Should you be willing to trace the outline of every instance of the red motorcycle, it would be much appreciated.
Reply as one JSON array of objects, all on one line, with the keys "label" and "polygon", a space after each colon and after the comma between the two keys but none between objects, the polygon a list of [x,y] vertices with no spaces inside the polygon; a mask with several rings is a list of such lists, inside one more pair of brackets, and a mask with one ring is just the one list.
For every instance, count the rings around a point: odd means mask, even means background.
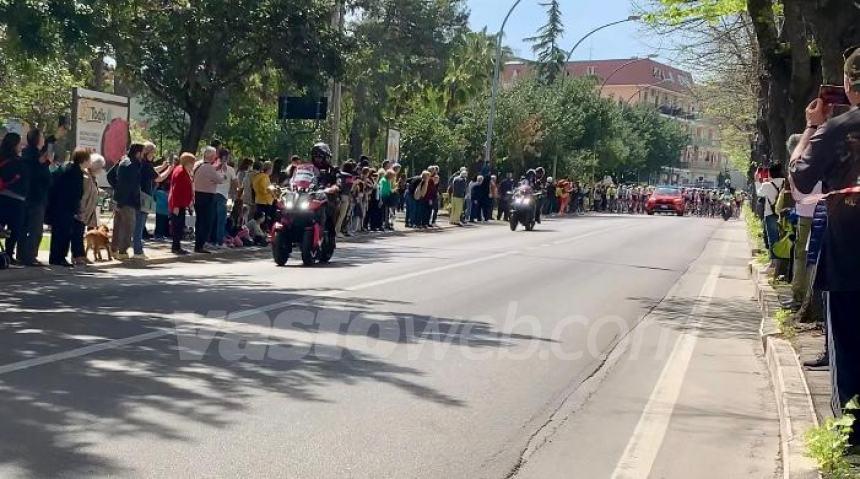
[{"label": "red motorcycle", "polygon": [[299,247],[303,264],[308,267],[318,262],[327,263],[332,259],[336,245],[336,233],[328,214],[328,205],[329,199],[327,193],[318,189],[319,171],[310,162],[297,166],[287,188],[282,192],[277,203],[280,219],[274,223],[271,231],[273,259],[278,266],[285,266],[295,245]]}]

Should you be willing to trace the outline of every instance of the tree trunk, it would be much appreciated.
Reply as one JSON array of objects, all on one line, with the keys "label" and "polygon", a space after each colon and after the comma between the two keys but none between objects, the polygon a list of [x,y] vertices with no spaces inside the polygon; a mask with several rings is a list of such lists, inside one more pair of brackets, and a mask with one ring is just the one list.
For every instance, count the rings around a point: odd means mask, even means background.
[{"label": "tree trunk", "polygon": [[101,52],[97,52],[96,57],[91,60],[90,63],[92,70],[92,76],[88,84],[88,87],[96,91],[103,91],[104,87],[105,66],[104,61],[104,56]]},{"label": "tree trunk", "polygon": [[824,83],[841,85],[843,81],[843,63],[842,52],[849,47],[860,44],[860,25],[857,21],[856,6],[852,0],[819,0],[804,2],[804,16],[807,20],[815,37],[816,43],[821,54],[821,69]]},{"label": "tree trunk", "polygon": [[361,133],[362,127],[360,119],[360,115],[357,111],[353,117],[349,135],[349,158],[354,159],[360,157],[362,150],[362,143],[363,139]]}]

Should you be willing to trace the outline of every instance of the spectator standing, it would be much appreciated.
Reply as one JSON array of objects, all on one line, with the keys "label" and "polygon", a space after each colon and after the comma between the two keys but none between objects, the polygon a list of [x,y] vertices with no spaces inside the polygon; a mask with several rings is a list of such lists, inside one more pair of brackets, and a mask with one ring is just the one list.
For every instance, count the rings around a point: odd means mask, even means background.
[{"label": "spectator standing", "polygon": [[375,170],[371,174],[371,189],[369,193],[369,204],[368,209],[369,227],[370,231],[375,232],[384,231],[385,223],[385,216],[387,209],[381,195],[381,184],[384,179],[379,179],[379,171]]},{"label": "spectator standing", "polygon": [[[105,161],[104,157],[98,154],[91,154],[89,160],[89,167],[84,170],[83,181],[83,192],[79,210],[75,218],[78,221],[83,224],[84,229],[90,229],[99,227],[99,194],[100,190],[98,185],[97,178],[103,173],[105,166]],[[84,253],[83,263],[88,263]]]},{"label": "spectator standing", "polygon": [[[194,200],[196,218],[195,227],[195,243],[194,252],[207,254],[210,252],[205,249],[205,245],[211,234],[215,219],[215,210],[214,205],[217,186],[225,181],[225,176],[217,170],[213,164],[217,155],[216,147],[208,146],[203,149],[203,158],[196,163],[193,174]],[[268,190],[268,179],[264,190],[269,194],[261,199],[258,192],[258,202],[267,198],[271,199],[271,194]],[[271,170],[271,164],[268,164],[268,171],[264,170],[267,180]]]},{"label": "spectator standing", "polygon": [[51,227],[51,238],[49,264],[59,266],[70,267],[74,265],[66,260],[70,250],[74,261],[77,265],[86,263],[83,241],[85,225],[79,218],[82,201],[84,197],[84,186],[85,182],[84,171],[90,167],[90,152],[82,148],[78,148],[73,151],[71,161],[56,170],[54,182],[50,194],[48,210],[48,216]]},{"label": "spectator standing", "polygon": [[251,193],[252,190],[249,184],[245,184],[254,162],[249,158],[243,158],[239,163],[236,172],[236,191],[231,216],[237,224],[244,225],[247,221],[247,209],[254,199],[246,197],[252,194]]},{"label": "spectator standing", "polygon": [[470,216],[470,222],[475,223],[473,222],[481,221],[482,217],[482,186],[484,182],[484,177],[480,174],[470,186],[471,205]]},{"label": "spectator standing", "polygon": [[193,202],[194,196],[194,188],[191,173],[196,160],[195,156],[191,153],[183,153],[179,159],[179,166],[172,171],[168,201],[168,208],[170,212],[170,217],[172,241],[172,252],[177,255],[187,255],[188,251],[182,249],[181,244],[186,224],[186,215]]},{"label": "spectator standing", "polygon": [[[821,181],[817,183],[810,195],[805,195],[797,189],[789,177],[792,197],[795,201],[795,208],[797,219],[793,260],[792,279],[792,300],[791,309],[797,310],[803,303],[808,291],[809,275],[807,260],[809,239],[816,207],[816,201],[806,202],[807,196],[820,196],[822,189]],[[796,148],[801,138],[801,134],[795,134],[790,137],[787,144],[790,156]]]},{"label": "spectator standing", "polygon": [[467,172],[464,167],[460,173],[451,180],[448,191],[451,197],[450,223],[453,225],[463,226],[462,221],[467,192],[469,184],[467,176]]},{"label": "spectator standing", "polygon": [[340,186],[339,199],[337,206],[337,215],[335,225],[336,234],[339,238],[343,238],[343,233],[346,221],[350,218],[350,214],[352,207],[352,196],[355,179],[354,175],[355,169],[355,164],[352,160],[348,160],[342,165],[340,170],[337,174],[337,182]]},{"label": "spectator standing", "polygon": [[781,166],[778,164],[774,164],[769,168],[770,176],[769,180],[762,183],[757,194],[761,198],[764,200],[764,212],[763,223],[765,236],[764,237],[772,262],[777,260],[776,256],[773,251],[773,246],[779,239],[779,212],[776,205],[781,194],[785,183]]},{"label": "spectator standing", "polygon": [[514,182],[512,173],[507,173],[506,177],[500,184],[498,190],[498,207],[497,220],[501,220],[508,221],[510,212],[509,203],[509,197],[514,188]]},{"label": "spectator standing", "polygon": [[214,167],[220,175],[224,177],[224,181],[220,183],[216,186],[216,193],[214,197],[214,212],[215,218],[212,233],[210,236],[210,242],[215,248],[220,249],[224,247],[224,240],[226,233],[227,211],[227,202],[231,197],[235,197],[235,191],[237,188],[237,176],[234,168],[229,165],[230,152],[226,149],[221,149],[219,153],[219,158]]},{"label": "spectator standing", "polygon": [[435,227],[438,215],[439,205],[439,187],[440,179],[438,166],[433,165],[429,169],[431,175],[428,184],[426,198],[428,210],[426,214],[427,218],[425,222],[427,225]]},{"label": "spectator standing", "polygon": [[406,219],[406,226],[410,228],[414,228],[418,226],[419,222],[418,206],[416,198],[416,193],[422,182],[422,175],[417,175],[407,180],[405,186]]},{"label": "spectator standing", "polygon": [[383,228],[389,230],[393,230],[393,219],[396,211],[395,196],[395,175],[394,170],[380,170],[382,175],[379,181],[379,194],[383,209]]},{"label": "spectator standing", "polygon": [[130,147],[126,156],[118,163],[112,167],[107,176],[108,181],[114,190],[113,198],[115,203],[112,244],[115,251],[115,257],[119,260],[129,260],[127,252],[132,242],[132,236],[137,214],[141,207],[142,161],[144,145],[139,143],[133,143]]},{"label": "spectator standing", "polygon": [[[815,284],[825,291],[825,298],[832,386],[832,407],[835,415],[840,415],[847,402],[860,393],[860,323],[857,319],[857,312],[860,308],[860,252],[857,248],[857,240],[860,236],[860,202],[856,193],[842,191],[857,186],[857,179],[860,175],[860,153],[854,145],[860,132],[860,109],[855,108],[860,102],[860,50],[855,49],[847,57],[844,67],[844,85],[847,97],[854,108],[843,114],[828,120],[832,108],[820,99],[814,100],[806,110],[807,127],[792,157],[790,170],[794,184],[801,193],[810,193],[818,182],[822,182],[827,198],[828,225],[824,236]],[[856,444],[860,432],[856,428],[848,442]]]},{"label": "spectator standing", "polygon": [[43,236],[47,204],[52,178],[50,167],[53,156],[46,151],[44,134],[38,129],[34,128],[28,132],[26,138],[27,144],[22,153],[21,159],[26,170],[25,176],[29,179],[28,191],[25,203],[22,224],[22,234],[19,241],[17,256],[20,264],[30,266],[39,266],[40,264],[37,259],[38,253]]},{"label": "spectator standing", "polygon": [[427,197],[431,176],[430,171],[424,169],[419,178],[419,182],[414,189],[415,213],[415,220],[414,227],[423,229],[428,227],[429,223],[429,203]]},{"label": "spectator standing", "polygon": [[159,175],[155,171],[153,163],[156,155],[156,146],[150,142],[146,142],[140,164],[140,180],[141,202],[140,207],[136,210],[133,234],[133,250],[135,258],[143,260],[147,259],[144,253],[143,241],[148,215],[155,212],[154,192],[155,188],[155,182]]},{"label": "spectator standing", "polygon": [[6,226],[9,230],[9,235],[6,239],[5,246],[6,253],[11,261],[13,259],[16,245],[23,234],[22,230],[25,207],[25,201],[28,193],[29,179],[21,157],[23,146],[22,138],[16,133],[7,133],[0,142],[0,225]]}]

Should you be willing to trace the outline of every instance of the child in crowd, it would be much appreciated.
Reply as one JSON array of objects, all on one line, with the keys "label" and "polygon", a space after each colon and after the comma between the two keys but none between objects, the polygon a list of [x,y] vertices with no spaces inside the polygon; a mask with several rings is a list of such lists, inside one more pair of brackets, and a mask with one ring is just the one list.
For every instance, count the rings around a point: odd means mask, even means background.
[{"label": "child in crowd", "polygon": [[256,210],[251,220],[246,223],[246,226],[253,242],[257,246],[265,246],[268,244],[268,240],[267,236],[261,227],[265,217],[264,211]]}]

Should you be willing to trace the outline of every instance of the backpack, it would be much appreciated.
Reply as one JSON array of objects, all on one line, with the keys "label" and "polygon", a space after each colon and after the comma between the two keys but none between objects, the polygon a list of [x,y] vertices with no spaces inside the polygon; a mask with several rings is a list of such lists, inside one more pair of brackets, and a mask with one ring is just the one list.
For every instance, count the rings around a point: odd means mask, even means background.
[{"label": "backpack", "polygon": [[780,220],[779,225],[781,234],[779,240],[772,245],[771,250],[774,256],[779,259],[787,260],[792,258],[792,250],[793,248],[795,235],[793,226],[787,217],[784,217]]}]

